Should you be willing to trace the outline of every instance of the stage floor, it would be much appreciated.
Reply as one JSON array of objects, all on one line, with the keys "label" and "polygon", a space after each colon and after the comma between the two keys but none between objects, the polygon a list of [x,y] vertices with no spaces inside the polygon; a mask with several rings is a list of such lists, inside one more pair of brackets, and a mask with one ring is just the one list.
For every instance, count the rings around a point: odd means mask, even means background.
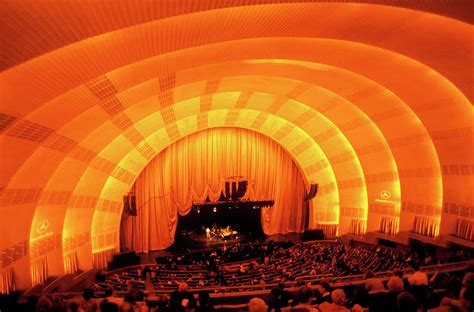
[{"label": "stage floor", "polygon": [[205,235],[196,235],[187,233],[187,235],[176,235],[174,244],[166,249],[164,250],[151,251],[148,253],[139,253],[141,260],[141,264],[155,264],[155,257],[165,257],[180,254],[191,252],[195,252],[211,250],[215,248],[221,248],[225,244],[229,246],[236,243],[247,243],[251,241],[254,242],[264,243],[272,240],[276,242],[285,241],[291,241],[295,243],[300,242],[302,234],[298,233],[281,234],[268,236],[263,234],[257,237],[254,236],[250,237],[245,234],[238,234],[232,239],[228,239],[224,241],[224,239],[206,239]]}]

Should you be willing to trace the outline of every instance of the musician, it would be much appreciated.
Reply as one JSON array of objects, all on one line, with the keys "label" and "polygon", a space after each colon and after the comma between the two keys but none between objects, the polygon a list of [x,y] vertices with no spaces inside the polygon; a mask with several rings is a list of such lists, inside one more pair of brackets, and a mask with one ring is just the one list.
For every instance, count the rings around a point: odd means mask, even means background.
[{"label": "musician", "polygon": [[206,239],[210,239],[211,237],[211,231],[208,227],[205,229],[206,235]]}]

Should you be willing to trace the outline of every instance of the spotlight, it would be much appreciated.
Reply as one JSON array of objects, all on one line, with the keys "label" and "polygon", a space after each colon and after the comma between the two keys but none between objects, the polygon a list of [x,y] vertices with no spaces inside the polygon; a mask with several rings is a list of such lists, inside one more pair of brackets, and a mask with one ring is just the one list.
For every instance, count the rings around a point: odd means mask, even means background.
[{"label": "spotlight", "polygon": [[217,212],[217,208],[215,206],[213,209],[214,214],[215,213]]},{"label": "spotlight", "polygon": [[197,213],[200,213],[201,212],[199,207],[198,209],[197,207]]}]

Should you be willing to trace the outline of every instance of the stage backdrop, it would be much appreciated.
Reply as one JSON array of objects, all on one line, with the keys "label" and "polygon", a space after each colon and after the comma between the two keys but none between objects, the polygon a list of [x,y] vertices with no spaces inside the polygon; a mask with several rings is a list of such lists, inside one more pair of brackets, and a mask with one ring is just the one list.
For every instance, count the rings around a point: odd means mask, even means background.
[{"label": "stage backdrop", "polygon": [[173,244],[179,214],[184,215],[188,214],[194,202],[204,201],[208,195],[212,202],[217,200],[218,196],[224,185],[225,178],[232,176],[243,176],[249,183],[249,187],[254,191],[246,195],[253,200],[275,199],[275,205],[270,209],[262,209],[261,220],[249,220],[249,222],[261,222],[264,233],[268,235],[292,232],[302,232],[304,224],[303,215],[303,201],[305,186],[301,173],[289,154],[277,143],[267,137],[255,132],[239,128],[218,128],[203,131],[190,135],[173,144],[158,154],[138,177],[132,190],[136,195],[137,217],[123,215],[121,231],[122,246],[141,252],[163,249]]}]

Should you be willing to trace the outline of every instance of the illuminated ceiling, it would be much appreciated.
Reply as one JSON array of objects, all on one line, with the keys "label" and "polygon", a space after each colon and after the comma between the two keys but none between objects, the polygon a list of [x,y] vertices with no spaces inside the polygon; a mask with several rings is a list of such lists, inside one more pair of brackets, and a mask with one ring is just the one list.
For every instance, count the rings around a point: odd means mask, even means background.
[{"label": "illuminated ceiling", "polygon": [[[92,253],[117,247],[122,197],[149,161],[166,146],[189,134],[208,127],[233,126],[252,129],[275,139],[292,155],[309,181],[320,183],[321,190],[313,204],[321,213],[316,221],[323,224],[339,224],[341,233],[349,232],[351,219],[362,220],[369,231],[377,231],[383,218],[395,219],[401,232],[410,231],[417,216],[437,226],[436,234],[453,234],[458,219],[472,220],[474,213],[472,192],[474,169],[472,145],[473,53],[472,2],[422,1],[253,1],[190,1],[55,1],[1,1],[0,6],[0,69],[1,106],[0,117],[1,162],[0,183],[0,251],[5,254],[19,246],[29,246],[18,259],[3,261],[2,267],[27,265],[47,256],[51,274],[63,274],[63,259],[75,252],[81,266],[86,269],[92,266]],[[384,202],[380,197],[381,191],[390,191],[391,199]],[[336,210],[340,218],[323,217]],[[47,233],[39,231],[47,220]]]}]

